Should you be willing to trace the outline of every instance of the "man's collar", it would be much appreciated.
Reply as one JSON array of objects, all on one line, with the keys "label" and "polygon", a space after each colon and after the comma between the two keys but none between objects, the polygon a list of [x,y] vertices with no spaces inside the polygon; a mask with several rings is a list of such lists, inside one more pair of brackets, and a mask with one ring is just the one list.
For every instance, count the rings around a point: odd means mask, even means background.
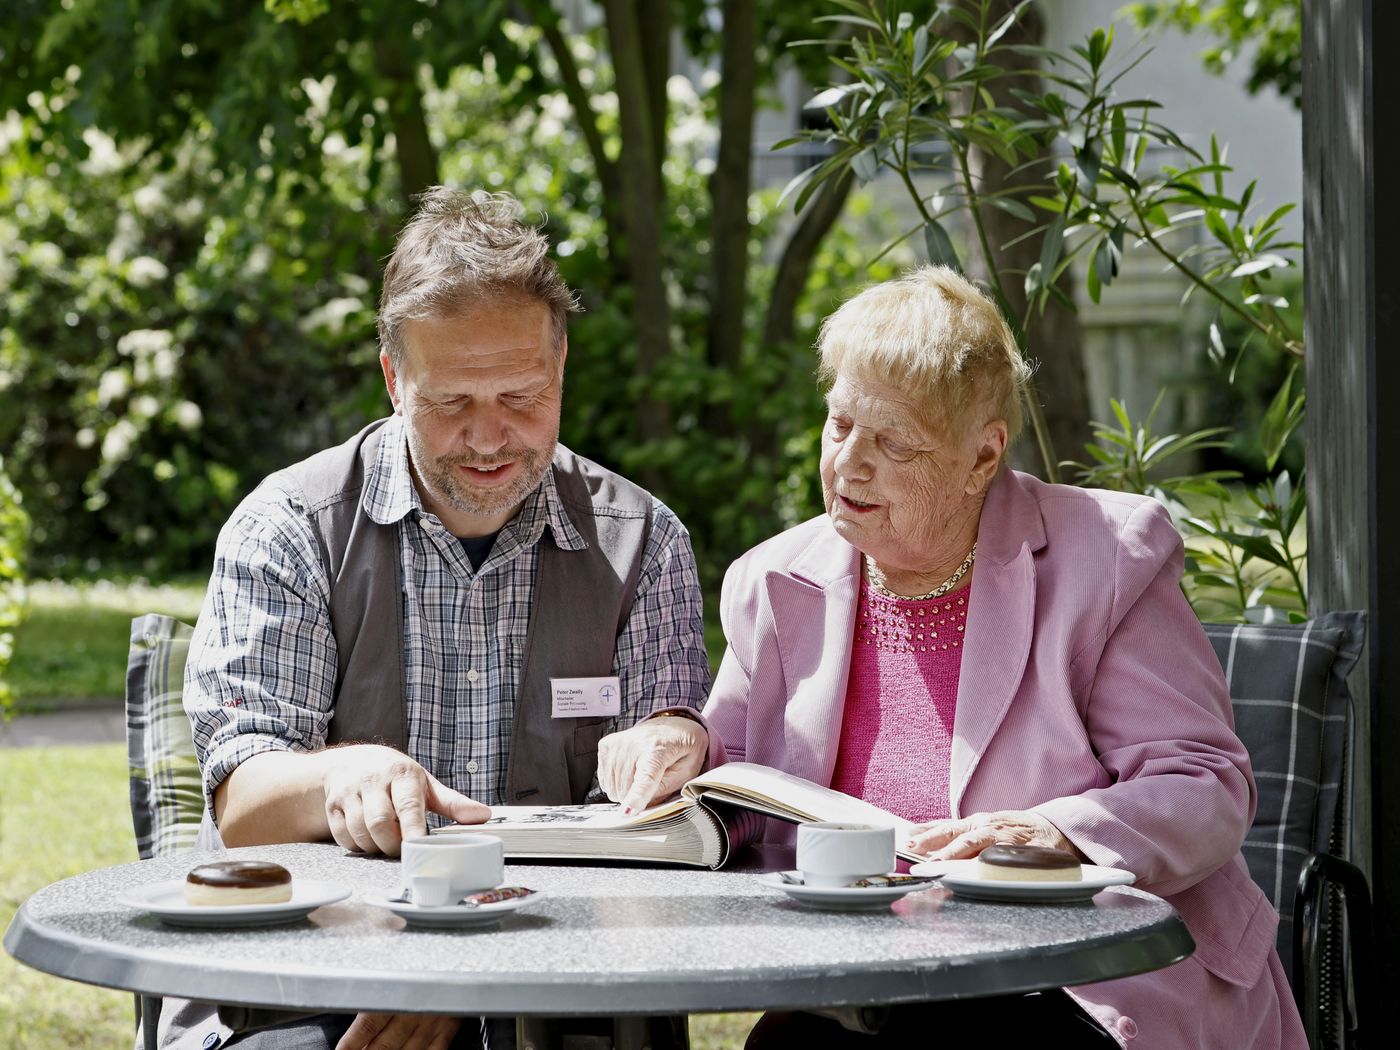
[{"label": "man's collar", "polygon": [[[589,544],[578,531],[565,509],[558,492],[554,470],[552,465],[542,483],[527,501],[527,505],[537,497],[542,501],[546,519],[553,532],[554,540],[557,546],[565,550],[586,550]],[[556,445],[556,456],[558,449],[563,447]]]},{"label": "man's collar", "polygon": [[421,499],[413,482],[408,453],[406,434],[401,416],[395,414],[387,420],[381,432],[381,438],[375,462],[365,480],[362,502],[362,509],[371,520],[382,525],[395,523],[414,511],[423,511]]},{"label": "man's collar", "polygon": [[[386,525],[397,522],[415,511],[425,513],[424,508],[412,476],[405,430],[402,417],[396,414],[385,423],[376,460],[367,476],[362,497],[362,507],[369,518],[379,524]],[[522,547],[528,547],[538,541],[546,524],[552,529],[555,542],[562,550],[585,550],[588,545],[567,514],[558,493],[553,470],[549,469],[539,486],[527,496],[519,511],[501,530],[514,535]]]}]

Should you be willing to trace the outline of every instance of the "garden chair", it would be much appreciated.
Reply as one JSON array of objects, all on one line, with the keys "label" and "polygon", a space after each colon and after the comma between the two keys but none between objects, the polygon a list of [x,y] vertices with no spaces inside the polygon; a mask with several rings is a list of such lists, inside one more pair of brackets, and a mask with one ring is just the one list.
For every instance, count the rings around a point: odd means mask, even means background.
[{"label": "garden chair", "polygon": [[1369,1000],[1371,945],[1370,896],[1364,875],[1347,860],[1350,825],[1352,700],[1346,681],[1360,654],[1364,638],[1364,613],[1331,613],[1306,623],[1291,625],[1206,625],[1206,631],[1226,674],[1238,734],[1249,751],[1259,793],[1258,809],[1242,849],[1253,878],[1264,890],[1281,916],[1276,943],[1300,1009],[1312,1048],[1350,1047],[1359,1041],[1359,1021]]},{"label": "garden chair", "polygon": [[[138,853],[142,859],[174,855],[194,848],[204,809],[202,782],[189,722],[182,705],[183,677],[192,627],[165,615],[148,614],[132,620],[126,680],[126,715],[130,805]],[[143,1031],[146,1050],[154,1050],[161,998],[137,995],[136,1000],[136,1025],[146,1021]]]}]

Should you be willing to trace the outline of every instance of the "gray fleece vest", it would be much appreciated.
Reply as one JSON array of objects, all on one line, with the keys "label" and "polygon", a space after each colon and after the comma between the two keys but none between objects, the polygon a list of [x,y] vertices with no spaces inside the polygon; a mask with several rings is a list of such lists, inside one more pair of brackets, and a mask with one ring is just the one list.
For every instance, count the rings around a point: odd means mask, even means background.
[{"label": "gray fleece vest", "polygon": [[[595,775],[597,744],[608,718],[553,719],[550,678],[611,676],[617,636],[626,624],[635,597],[643,552],[652,526],[652,498],[643,489],[558,445],[551,468],[565,513],[588,546],[577,551],[559,548],[548,526],[540,539],[533,601],[515,701],[505,804],[563,804],[583,802]],[[343,444],[316,454],[284,471],[303,493],[331,585],[330,616],[337,650],[338,676],[328,742],[373,741],[407,751],[406,700],[415,683],[405,681],[401,536],[404,520],[383,526],[366,516],[360,504],[366,471],[377,461],[385,421],[380,419]]]}]

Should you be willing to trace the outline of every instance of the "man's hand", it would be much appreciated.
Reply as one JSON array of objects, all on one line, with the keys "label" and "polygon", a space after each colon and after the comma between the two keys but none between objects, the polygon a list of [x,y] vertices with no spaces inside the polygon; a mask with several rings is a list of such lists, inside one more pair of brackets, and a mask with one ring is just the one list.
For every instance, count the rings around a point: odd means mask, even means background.
[{"label": "man's hand", "polygon": [[361,1013],[357,1016],[336,1046],[336,1050],[447,1050],[460,1026],[461,1018],[423,1015],[406,1015]]},{"label": "man's hand", "polygon": [[442,814],[459,823],[481,823],[490,817],[489,808],[442,784],[419,764],[397,750],[382,745],[360,744],[329,749],[320,755],[327,765],[322,779],[326,816],[333,839],[342,847],[359,852],[399,856],[402,840],[426,835],[426,812]]},{"label": "man's hand", "polygon": [[905,848],[935,860],[942,860],[974,857],[988,846],[995,844],[1032,845],[1059,849],[1078,856],[1083,856],[1052,822],[1036,813],[1024,810],[973,814],[965,819],[935,821],[914,827]]},{"label": "man's hand", "polygon": [[598,784],[610,799],[622,803],[628,813],[640,810],[674,793],[702,769],[709,745],[708,735],[701,723],[685,717],[652,717],[623,732],[608,735],[600,739],[598,757]]}]

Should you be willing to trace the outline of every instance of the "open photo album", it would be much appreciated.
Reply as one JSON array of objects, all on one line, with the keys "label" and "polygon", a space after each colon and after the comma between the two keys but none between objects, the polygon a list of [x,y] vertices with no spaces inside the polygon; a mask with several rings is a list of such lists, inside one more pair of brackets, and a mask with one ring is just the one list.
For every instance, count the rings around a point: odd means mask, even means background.
[{"label": "open photo album", "polygon": [[[832,821],[895,826],[897,843],[906,841],[911,824],[878,807],[838,791],[763,765],[739,762],[722,765],[689,781],[675,798],[628,817],[616,804],[549,806],[496,806],[486,824],[445,826],[433,834],[484,832],[502,837],[508,859],[601,859],[663,863],[719,869],[736,851],[761,836],[765,817],[798,824],[814,821]],[[900,854],[912,860],[922,859],[912,854]]]}]

